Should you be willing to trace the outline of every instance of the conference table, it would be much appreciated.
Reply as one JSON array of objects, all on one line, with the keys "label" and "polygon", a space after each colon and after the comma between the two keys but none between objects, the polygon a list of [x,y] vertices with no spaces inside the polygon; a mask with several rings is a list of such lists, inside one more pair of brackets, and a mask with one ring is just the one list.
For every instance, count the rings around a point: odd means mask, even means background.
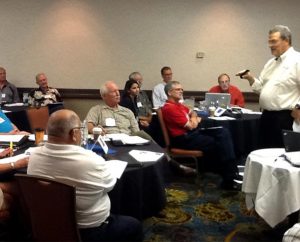
[{"label": "conference table", "polygon": [[252,151],[261,148],[260,129],[260,120],[261,114],[257,114],[245,113],[246,114],[241,114],[237,116],[233,119],[229,117],[227,120],[226,117],[206,117],[202,118],[202,120],[200,124],[200,128],[208,128],[221,126],[227,128],[231,134],[234,146],[235,152],[237,158],[245,157]]},{"label": "conference table", "polygon": [[126,146],[114,146],[109,142],[107,142],[110,150],[116,150],[116,154],[111,154],[109,158],[127,161],[129,165],[126,169],[121,178],[117,182],[113,190],[108,193],[111,200],[111,212],[118,214],[129,215],[139,219],[143,219],[152,216],[157,215],[164,207],[166,203],[166,198],[163,173],[166,167],[167,163],[165,155],[155,162],[148,162],[142,163],[142,166],[130,166],[130,164],[136,164],[135,160],[128,152],[132,150],[144,150],[164,153],[164,150],[157,144],[151,141],[148,145]]},{"label": "conference table", "polygon": [[[12,104],[4,105],[0,108],[4,111],[6,115],[11,121],[13,123],[17,126],[19,130],[30,132],[31,132],[31,128],[29,120],[27,114],[27,110],[33,107],[29,107],[28,105],[20,103],[16,103],[18,104]],[[49,113],[49,114],[64,107],[64,103],[58,102],[60,103],[55,103],[47,105]],[[34,107],[38,109],[40,107]]]},{"label": "conference table", "polygon": [[246,162],[242,187],[242,191],[246,194],[246,205],[249,210],[254,208],[257,213],[272,227],[283,221],[286,217],[297,213],[300,208],[300,168],[294,167],[281,156],[286,151],[282,148],[275,148],[271,149],[262,149],[251,152],[248,156]]},{"label": "conference table", "polygon": [[[129,215],[141,220],[148,217],[157,215],[164,207],[166,203],[166,198],[164,182],[164,172],[168,167],[164,151],[161,147],[154,142],[150,141],[149,143],[144,145],[128,146],[113,146],[111,142],[107,142],[110,152],[109,157],[105,156],[106,159],[115,159],[129,162],[125,170],[120,179],[118,179],[113,190],[108,193],[111,201],[111,212],[117,214]],[[163,156],[154,162],[148,162],[138,163],[128,152],[132,150],[149,151],[163,153]],[[8,172],[4,174],[0,174],[0,181],[13,179],[14,172]],[[15,155],[23,153],[25,150],[16,150]],[[26,173],[26,169],[21,169],[15,172]],[[28,147],[34,145],[33,141],[29,141]]]}]

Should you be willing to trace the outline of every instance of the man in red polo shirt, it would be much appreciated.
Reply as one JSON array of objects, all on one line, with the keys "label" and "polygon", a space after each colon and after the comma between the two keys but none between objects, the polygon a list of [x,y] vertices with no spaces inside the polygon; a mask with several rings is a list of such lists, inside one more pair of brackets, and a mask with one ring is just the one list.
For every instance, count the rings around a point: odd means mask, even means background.
[{"label": "man in red polo shirt", "polygon": [[243,107],[245,106],[244,98],[242,93],[241,92],[237,87],[230,84],[230,78],[228,74],[224,73],[218,76],[218,83],[219,85],[214,86],[208,91],[211,93],[228,93],[231,95],[231,99],[230,104],[233,105]]},{"label": "man in red polo shirt", "polygon": [[165,89],[166,95],[168,96],[168,100],[162,108],[162,114],[171,138],[171,143],[173,147],[195,150],[202,150],[207,161],[212,163],[216,170],[213,170],[219,173],[223,177],[222,188],[227,189],[232,189],[234,186],[234,179],[236,179],[238,170],[237,168],[232,140],[228,130],[224,128],[219,128],[202,130],[197,127],[201,121],[201,118],[197,116],[197,114],[179,102],[182,98],[183,94],[183,90],[181,84],[176,81],[171,81],[166,84]]}]

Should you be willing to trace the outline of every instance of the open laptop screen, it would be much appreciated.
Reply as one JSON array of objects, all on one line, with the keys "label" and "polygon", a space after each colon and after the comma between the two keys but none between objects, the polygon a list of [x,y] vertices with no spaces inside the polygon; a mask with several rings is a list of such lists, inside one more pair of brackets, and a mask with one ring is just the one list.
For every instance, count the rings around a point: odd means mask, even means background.
[{"label": "open laptop screen", "polygon": [[210,106],[218,106],[224,108],[226,108],[230,106],[230,102],[231,96],[229,93],[205,93],[205,100],[207,105]]}]

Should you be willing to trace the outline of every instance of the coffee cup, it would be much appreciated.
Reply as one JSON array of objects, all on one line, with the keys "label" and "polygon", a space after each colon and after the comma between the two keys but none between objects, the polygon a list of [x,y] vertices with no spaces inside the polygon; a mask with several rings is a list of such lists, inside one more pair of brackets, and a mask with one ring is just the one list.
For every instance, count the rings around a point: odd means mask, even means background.
[{"label": "coffee cup", "polygon": [[214,106],[210,106],[209,109],[209,115],[210,117],[214,117],[215,112],[216,108]]},{"label": "coffee cup", "polygon": [[44,136],[45,132],[44,129],[40,128],[36,128],[34,131],[35,137],[35,144],[38,145],[44,140]]},{"label": "coffee cup", "polygon": [[100,134],[101,136],[102,133],[102,128],[98,127],[94,127],[92,131],[93,132],[94,140],[97,140]]}]

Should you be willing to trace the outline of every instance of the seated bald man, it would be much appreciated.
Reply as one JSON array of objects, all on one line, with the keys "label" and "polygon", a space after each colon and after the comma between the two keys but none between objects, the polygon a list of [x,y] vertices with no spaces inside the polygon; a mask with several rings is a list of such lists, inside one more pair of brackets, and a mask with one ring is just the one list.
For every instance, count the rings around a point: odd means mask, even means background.
[{"label": "seated bald man", "polygon": [[134,218],[128,216],[114,215],[110,214],[110,200],[107,193],[112,190],[116,182],[116,178],[111,173],[104,159],[93,152],[80,147],[81,139],[81,122],[77,114],[70,110],[63,109],[52,114],[49,119],[47,129],[48,141],[44,146],[35,148],[30,156],[27,174],[49,177],[59,181],[67,181],[76,187],[76,205],[77,221],[82,241],[142,241],[143,236],[141,223]]}]

